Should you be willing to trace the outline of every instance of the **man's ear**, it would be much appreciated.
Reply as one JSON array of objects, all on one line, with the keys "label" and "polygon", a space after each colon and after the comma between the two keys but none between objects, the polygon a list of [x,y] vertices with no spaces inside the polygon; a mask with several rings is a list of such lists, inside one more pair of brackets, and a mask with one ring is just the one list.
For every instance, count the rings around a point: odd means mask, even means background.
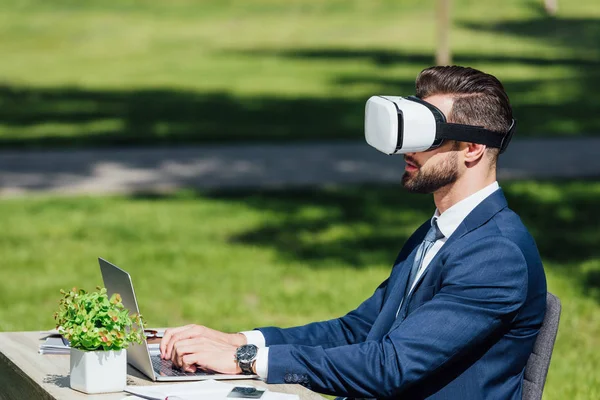
[{"label": "man's ear", "polygon": [[482,159],[485,153],[487,146],[485,145],[474,143],[466,143],[466,147],[463,149],[464,159],[465,162],[471,164],[477,163],[481,159]]}]

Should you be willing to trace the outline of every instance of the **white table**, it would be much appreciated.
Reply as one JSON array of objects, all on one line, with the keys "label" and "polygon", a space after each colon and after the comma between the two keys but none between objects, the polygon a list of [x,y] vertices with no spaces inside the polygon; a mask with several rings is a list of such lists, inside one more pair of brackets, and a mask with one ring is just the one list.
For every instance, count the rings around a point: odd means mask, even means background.
[{"label": "white table", "polygon": [[[0,336],[0,400],[22,400],[26,399],[45,400],[122,400],[127,394],[123,392],[107,394],[88,395],[72,390],[69,386],[69,355],[42,355],[38,353],[41,336],[40,332],[2,332]],[[321,396],[299,385],[291,384],[270,385],[258,380],[238,380],[234,382],[267,388],[272,391],[299,395],[301,400],[324,400]],[[158,384],[150,380],[134,368],[128,365],[128,385],[145,385]]]}]

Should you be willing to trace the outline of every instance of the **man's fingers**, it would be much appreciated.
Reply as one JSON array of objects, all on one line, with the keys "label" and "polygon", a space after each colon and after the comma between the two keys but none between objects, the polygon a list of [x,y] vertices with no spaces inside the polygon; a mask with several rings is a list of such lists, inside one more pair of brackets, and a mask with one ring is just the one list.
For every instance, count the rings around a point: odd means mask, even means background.
[{"label": "man's fingers", "polygon": [[188,354],[182,357],[182,365],[181,367],[184,371],[189,372],[194,372],[197,370],[197,366],[198,366],[202,367],[201,362],[201,354],[199,353],[195,353],[193,354]]},{"label": "man's fingers", "polygon": [[194,325],[185,325],[187,326],[183,326],[175,328],[170,328],[166,330],[165,331],[159,347],[161,355],[162,356],[164,355],[167,349],[167,346],[173,335],[184,330],[188,329]]},{"label": "man's fingers", "polygon": [[197,369],[197,366],[194,364],[190,365],[189,365],[182,368],[183,371],[186,372],[195,373]]},{"label": "man's fingers", "polygon": [[181,340],[188,339],[200,336],[203,331],[203,327],[195,325],[189,325],[177,332],[174,332],[170,337],[165,347],[165,352],[160,354],[162,354],[164,359],[168,359],[172,357],[172,350],[174,344]]},{"label": "man's fingers", "polygon": [[182,358],[189,354],[202,353],[205,347],[203,338],[195,338],[197,339],[185,340],[176,343],[173,348],[171,360],[174,365],[181,368],[183,363]]}]

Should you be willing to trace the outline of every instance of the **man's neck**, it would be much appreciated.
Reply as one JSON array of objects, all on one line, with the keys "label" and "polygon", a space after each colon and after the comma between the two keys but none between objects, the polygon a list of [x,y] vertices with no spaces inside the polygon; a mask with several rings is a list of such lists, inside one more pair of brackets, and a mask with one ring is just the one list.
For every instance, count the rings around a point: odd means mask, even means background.
[{"label": "man's neck", "polygon": [[441,214],[454,205],[496,181],[496,175],[494,171],[484,177],[470,177],[465,175],[460,178],[454,183],[441,188],[434,193],[434,202],[440,214]]}]

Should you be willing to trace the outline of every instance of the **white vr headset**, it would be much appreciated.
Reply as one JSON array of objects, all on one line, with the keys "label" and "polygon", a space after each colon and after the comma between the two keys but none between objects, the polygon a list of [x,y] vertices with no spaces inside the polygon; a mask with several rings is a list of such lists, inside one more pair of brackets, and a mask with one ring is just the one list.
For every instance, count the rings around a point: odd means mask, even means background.
[{"label": "white vr headset", "polygon": [[513,120],[509,131],[504,135],[480,127],[461,124],[448,123],[443,113],[436,107],[414,96],[405,97],[391,96],[373,96],[366,102],[365,115],[365,135],[367,143],[376,149],[389,155],[426,151],[440,146],[445,139],[483,144],[489,147],[499,148],[501,153],[505,151],[514,133],[517,121]]}]

